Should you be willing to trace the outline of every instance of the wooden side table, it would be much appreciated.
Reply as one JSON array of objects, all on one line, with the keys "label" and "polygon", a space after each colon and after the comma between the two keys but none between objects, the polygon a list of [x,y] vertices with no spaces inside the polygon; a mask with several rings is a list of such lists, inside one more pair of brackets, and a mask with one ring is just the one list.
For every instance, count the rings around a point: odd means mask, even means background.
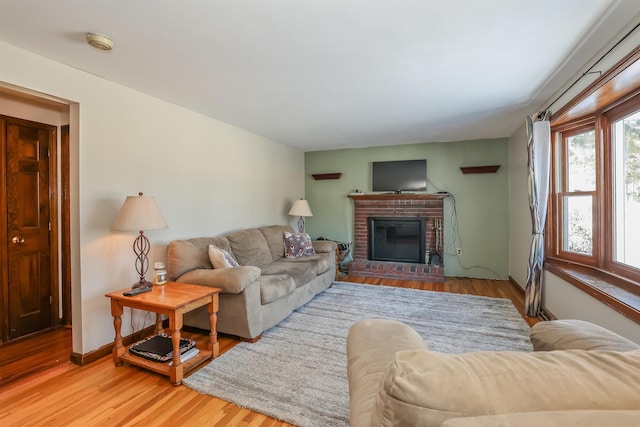
[{"label": "wooden side table", "polygon": [[[124,289],[106,294],[111,301],[111,312],[114,318],[115,337],[113,352],[114,363],[118,366],[125,362],[168,376],[173,385],[180,385],[184,375],[206,360],[211,360],[219,355],[219,344],[217,338],[217,314],[221,289],[183,283],[169,282],[161,286],[154,286],[152,290],[135,296],[123,296]],[[161,315],[168,315],[170,334],[173,346],[172,364],[155,362],[132,354],[123,345],[121,333],[122,316],[124,306],[156,313],[156,333],[163,333]],[[209,313],[210,325],[209,345],[207,349],[202,350],[194,357],[181,364],[179,348],[184,313],[206,305]]]}]

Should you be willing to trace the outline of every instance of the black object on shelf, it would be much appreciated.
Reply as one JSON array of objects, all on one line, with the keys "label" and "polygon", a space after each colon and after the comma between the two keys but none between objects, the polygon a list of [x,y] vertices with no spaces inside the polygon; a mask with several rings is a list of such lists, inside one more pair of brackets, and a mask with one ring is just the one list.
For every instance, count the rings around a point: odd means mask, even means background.
[{"label": "black object on shelf", "polygon": [[[171,360],[173,355],[173,344],[170,336],[166,334],[158,334],[132,345],[129,349],[130,353],[151,360],[161,362],[165,362]],[[181,337],[179,349],[181,355],[182,354],[196,346],[197,342],[194,340]]]}]

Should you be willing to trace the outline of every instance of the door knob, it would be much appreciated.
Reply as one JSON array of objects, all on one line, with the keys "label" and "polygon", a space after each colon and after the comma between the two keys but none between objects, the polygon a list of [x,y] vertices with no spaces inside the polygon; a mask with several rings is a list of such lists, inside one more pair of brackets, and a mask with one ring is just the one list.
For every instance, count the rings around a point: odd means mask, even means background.
[{"label": "door knob", "polygon": [[23,244],[25,240],[23,237],[15,236],[12,238],[12,242],[16,244]]}]

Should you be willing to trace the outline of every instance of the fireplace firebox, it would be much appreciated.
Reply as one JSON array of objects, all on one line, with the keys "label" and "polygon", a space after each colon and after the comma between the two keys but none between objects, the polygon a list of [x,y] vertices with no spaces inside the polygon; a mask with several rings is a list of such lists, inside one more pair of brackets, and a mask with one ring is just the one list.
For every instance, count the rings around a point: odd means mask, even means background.
[{"label": "fireplace firebox", "polygon": [[369,260],[400,262],[425,264],[425,218],[419,217],[368,217],[369,227]]}]

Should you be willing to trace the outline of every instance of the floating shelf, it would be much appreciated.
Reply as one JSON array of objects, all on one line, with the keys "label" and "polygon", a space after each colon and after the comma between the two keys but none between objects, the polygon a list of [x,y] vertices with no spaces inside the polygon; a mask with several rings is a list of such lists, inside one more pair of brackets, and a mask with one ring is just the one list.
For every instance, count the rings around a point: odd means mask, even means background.
[{"label": "floating shelf", "polygon": [[323,180],[338,179],[341,177],[342,173],[326,173],[322,174],[312,174],[313,178],[316,180]]},{"label": "floating shelf", "polygon": [[463,174],[468,174],[491,173],[495,173],[500,167],[500,165],[490,165],[488,166],[478,166],[460,167],[460,171],[461,170]]}]

